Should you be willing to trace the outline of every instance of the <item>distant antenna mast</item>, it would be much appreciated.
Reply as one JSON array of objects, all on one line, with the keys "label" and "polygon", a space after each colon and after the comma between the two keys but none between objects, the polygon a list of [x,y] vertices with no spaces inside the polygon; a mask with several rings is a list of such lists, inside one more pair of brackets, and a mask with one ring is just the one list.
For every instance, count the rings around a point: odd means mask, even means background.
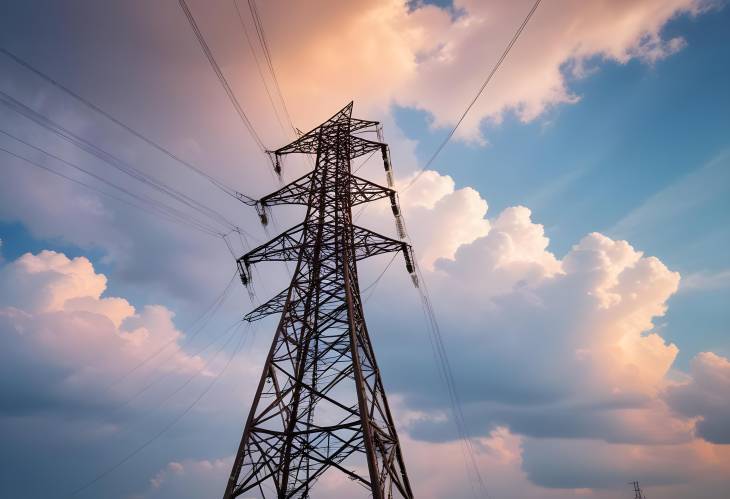
[{"label": "distant antenna mast", "polygon": [[629,482],[633,485],[635,494],[635,499],[646,499],[646,497],[642,492],[638,481],[632,481],[634,482]]}]

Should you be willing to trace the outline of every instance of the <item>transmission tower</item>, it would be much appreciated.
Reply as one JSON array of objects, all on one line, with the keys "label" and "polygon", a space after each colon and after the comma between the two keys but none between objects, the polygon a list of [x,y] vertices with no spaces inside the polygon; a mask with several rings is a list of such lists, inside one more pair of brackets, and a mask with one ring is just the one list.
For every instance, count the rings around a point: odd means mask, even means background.
[{"label": "transmission tower", "polygon": [[643,494],[638,481],[632,481],[634,482],[630,482],[634,489],[635,495],[635,499],[646,499],[646,496],[644,495]]},{"label": "transmission tower", "polygon": [[[306,206],[306,219],[237,260],[243,284],[250,286],[250,265],[263,261],[292,261],[297,263],[289,287],[245,316],[250,322],[275,313],[281,316],[268,354],[223,499],[238,497],[310,498],[313,485],[328,471],[342,473],[365,488],[373,499],[413,498],[400,445],[366,326],[358,283],[357,262],[368,257],[401,250],[408,270],[417,285],[410,245],[353,224],[352,207],[389,197],[401,240],[405,234],[393,182],[387,145],[382,142],[378,122],[352,118],[352,102],[321,125],[272,153],[276,173],[280,175],[283,156],[297,153],[317,156],[313,171],[253,203],[265,225],[270,206],[289,204]],[[384,187],[354,175],[351,170],[352,159],[381,150],[389,187]],[[360,136],[365,132],[378,132],[378,142]]]}]

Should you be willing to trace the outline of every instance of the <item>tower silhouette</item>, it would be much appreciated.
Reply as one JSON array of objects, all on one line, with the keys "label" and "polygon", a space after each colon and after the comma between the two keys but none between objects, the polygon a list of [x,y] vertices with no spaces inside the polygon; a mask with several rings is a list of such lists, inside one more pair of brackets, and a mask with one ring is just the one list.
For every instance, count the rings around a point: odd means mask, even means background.
[{"label": "tower silhouette", "polygon": [[[408,244],[353,224],[352,207],[388,197],[401,239],[405,236],[393,182],[387,144],[382,142],[378,122],[352,118],[352,101],[327,121],[272,154],[277,174],[281,173],[281,157],[295,153],[316,155],[314,170],[254,203],[263,224],[267,223],[270,206],[289,204],[306,206],[305,220],[244,255],[237,261],[242,282],[250,286],[250,265],[263,261],[292,261],[297,263],[289,287],[245,316],[251,322],[274,313],[281,316],[268,354],[223,499],[238,497],[310,498],[314,484],[327,472],[342,473],[368,490],[373,498],[413,497],[400,445],[365,321],[358,280],[357,261],[371,256],[401,251],[416,284],[412,252]],[[352,159],[381,150],[389,188],[353,175],[351,168]],[[378,141],[364,138],[365,132],[377,132]]]},{"label": "tower silhouette", "polygon": [[646,496],[644,495],[643,494],[638,481],[632,481],[634,482],[630,482],[634,489],[635,495],[635,499],[646,499]]}]

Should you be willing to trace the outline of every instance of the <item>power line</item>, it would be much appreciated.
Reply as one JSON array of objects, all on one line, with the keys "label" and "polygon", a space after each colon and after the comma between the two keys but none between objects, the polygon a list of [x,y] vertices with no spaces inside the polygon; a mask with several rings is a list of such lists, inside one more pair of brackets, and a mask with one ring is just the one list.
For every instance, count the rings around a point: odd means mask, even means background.
[{"label": "power line", "polygon": [[280,100],[288,121],[296,135],[297,130],[293,123],[287,107],[286,101],[283,95],[273,63],[273,60],[266,39],[264,26],[261,20],[255,0],[248,0],[249,9],[251,13],[259,42],[261,46],[268,69],[274,83],[276,92]]},{"label": "power line", "polygon": [[417,174],[401,191],[402,192],[410,188],[422,175],[428,168],[451,139],[458,128],[468,113],[482,94],[486,87],[498,70],[514,45],[517,41],[542,0],[536,0],[531,9],[515,33],[503,52],[482,84],[477,93],[461,115],[457,122],[424,165]]},{"label": "power line", "polygon": [[287,136],[286,128],[281,118],[277,107],[274,101],[262,70],[258,55],[255,50],[250,36],[238,4],[236,0],[232,0],[246,41],[250,51],[254,59],[256,67],[271,106],[275,115],[277,121],[284,135]]},{"label": "power line", "polygon": [[431,342],[440,370],[441,376],[446,385],[454,421],[472,471],[476,477],[483,497],[487,497],[487,490],[476,460],[475,453],[471,442],[463,413],[462,405],[458,393],[452,370],[443,340],[443,336],[440,329],[424,277],[414,257],[414,261],[420,282],[418,289],[429,328]]},{"label": "power line", "polygon": [[61,125],[32,109],[4,92],[0,91],[0,101],[9,108],[51,131],[70,143],[95,156],[116,169],[187,206],[216,221],[228,229],[237,230],[242,230],[231,222],[225,216],[213,209],[200,203],[189,196],[169,186],[152,176],[143,172],[137,168],[128,164],[117,157],[75,134]]},{"label": "power line", "polygon": [[[276,93],[282,109],[295,138],[301,134],[294,124],[292,119],[273,64],[273,60],[267,43],[263,24],[260,18],[255,2],[249,0],[248,3],[257,38],[265,59],[267,68],[272,81],[273,81]],[[278,123],[284,135],[287,135],[277,107],[273,100],[267,81],[263,74],[258,56],[252,42],[237,0],[233,0],[237,15],[248,45],[251,52],[254,58],[259,75]],[[307,155],[307,160],[314,166],[313,159]]]},{"label": "power line", "polygon": [[[143,386],[136,391],[130,396],[126,397],[121,403],[112,408],[112,410],[118,410],[128,405],[144,393],[170,376],[179,373],[181,369],[177,368],[169,371],[159,376],[154,377]],[[200,355],[215,344],[229,332],[234,327],[242,321],[239,319],[228,327],[219,335],[212,338],[203,346],[188,354],[189,357],[194,357]],[[161,401],[159,399],[155,408],[147,412],[153,412],[167,400],[180,391],[191,382],[193,378],[202,372],[215,357],[225,348],[225,343],[213,356],[208,362],[198,370],[181,386]],[[177,352],[173,352],[172,354],[165,358],[160,365],[164,365],[172,359]]]},{"label": "power line", "polygon": [[[423,275],[414,258],[414,262],[421,282],[419,290],[429,328],[433,336],[432,344],[446,385],[456,425],[462,441],[465,446],[472,469],[478,481],[482,494],[486,495],[486,488],[477,464],[474,451],[468,434],[461,404],[456,387],[452,371],[444,345],[442,336]],[[517,41],[542,0],[536,0],[532,7],[479,89],[475,96],[461,115],[457,122],[418,173],[401,191],[402,192],[410,188],[422,175],[433,162],[453,136],[486,87],[498,70],[514,45]]]},{"label": "power line", "polygon": [[[130,204],[140,209],[145,209],[126,200],[98,190],[94,187],[27,159],[1,147],[0,150],[10,155],[53,174],[123,202]],[[206,321],[185,341],[189,343],[207,324],[223,302],[237,273],[234,273],[223,292],[206,312],[200,316],[191,324],[195,324],[210,312]],[[171,344],[175,340],[171,340],[151,355],[138,364],[120,378],[107,387],[107,389],[112,387],[160,353]],[[146,387],[141,391],[135,394],[120,407],[127,404],[158,381],[161,379],[157,377],[154,382]],[[215,339],[196,351],[193,355],[197,355],[214,344],[220,337],[215,338]],[[185,384],[180,387],[165,399],[162,403],[178,392],[192,381],[192,376]],[[241,322],[237,320],[233,325],[226,329],[226,333],[235,325]],[[212,358],[196,375],[212,362]],[[223,349],[228,342],[227,341],[214,357]],[[168,357],[163,363],[172,358]]]},{"label": "power line", "polygon": [[[118,191],[151,206],[152,211],[115,196],[110,196],[114,199],[124,202],[144,211],[161,216],[167,220],[201,229],[213,236],[220,237],[220,233],[216,228],[181,211],[146,196],[138,195],[80,166],[34,145],[0,128],[0,133],[44,155],[62,163],[113,188]],[[111,195],[90,185],[66,176],[60,175],[65,178],[106,196]],[[5,151],[33,165],[58,175],[56,171],[38,164],[22,156]]]},{"label": "power line", "polygon": [[166,214],[149,210],[149,209],[131,202],[131,201],[121,198],[101,190],[89,184],[56,171],[48,167],[35,162],[28,159],[4,148],[0,147],[0,151],[2,151],[33,166],[46,171],[52,174],[82,186],[88,189],[110,198],[126,204],[150,214],[161,216],[167,220],[181,225],[186,227],[191,228],[215,237],[220,237],[219,233],[194,224],[185,223],[185,221],[174,218]]},{"label": "power line", "polygon": [[[462,405],[456,389],[456,385],[441,331],[432,303],[425,278],[419,266],[415,253],[412,253],[414,266],[420,285],[416,285],[422,304],[428,328],[429,338],[439,370],[439,375],[446,386],[452,413],[461,444],[467,467],[467,473],[474,497],[488,497],[487,489],[477,463],[474,450],[471,442],[463,413]],[[409,236],[404,217],[400,217],[403,224],[403,239],[410,242],[413,248],[413,242]],[[476,491],[469,472],[469,466],[478,483],[479,492]]]},{"label": "power line", "polygon": [[[243,344],[243,339],[246,335],[240,335],[239,341],[223,368],[211,381],[199,395],[177,416],[164,427],[154,435],[129,453],[116,463],[99,474],[87,483],[76,489],[66,496],[67,499],[71,498],[90,487],[119,468],[150,445],[168,431],[193,409],[213,387],[226,371],[235,357],[239,352]],[[229,340],[235,337],[235,333],[230,336]]]},{"label": "power line", "polygon": [[[227,297],[234,281],[237,275],[237,271],[235,271],[222,292],[218,296],[214,302],[206,309],[204,313],[200,315],[191,323],[189,328],[192,329],[198,322],[203,321],[200,326],[195,328],[190,336],[186,336],[181,345],[190,343],[207,325],[220,308],[220,307]],[[172,338],[157,350],[134,366],[134,367],[126,372],[109,385],[106,389],[110,389],[117,385],[136,371],[145,365],[172,344],[176,342],[178,338]]]},{"label": "power line", "polygon": [[262,152],[266,152],[266,148],[260,138],[253,125],[240,104],[215,58],[196,22],[185,0],[179,0],[179,4],[185,15],[196,37],[202,50],[219,80],[241,120],[244,124]]},{"label": "power line", "polygon": [[163,146],[137,131],[115,117],[97,105],[93,103],[68,87],[64,85],[5,48],[0,47],[0,51],[18,64],[55,87],[69,95],[89,108],[105,117],[109,120],[175,161],[207,179],[214,185],[227,194],[235,198],[237,191],[228,187],[214,177],[187,161],[179,157]]},{"label": "power line", "polygon": [[365,296],[362,303],[366,303],[373,295],[378,285],[384,276],[395,260],[398,255],[396,252],[383,270],[373,282],[361,290],[361,294],[365,294],[370,289],[370,293]]},{"label": "power line", "polygon": [[[156,399],[155,406],[146,411],[144,415],[149,414],[157,410],[161,407],[169,400],[181,391],[206,370],[215,360],[226,347],[239,328],[242,321],[239,319],[232,324],[219,336],[215,338],[204,347],[195,352],[193,356],[198,355],[212,346],[227,333],[233,329],[235,330],[231,335],[200,368],[196,370],[180,385],[170,393],[161,399]],[[125,405],[149,388],[149,386],[124,404]],[[156,384],[157,381],[164,378],[164,376],[156,378],[152,385]],[[177,368],[174,373],[181,372]],[[172,374],[171,370],[168,374]]]}]

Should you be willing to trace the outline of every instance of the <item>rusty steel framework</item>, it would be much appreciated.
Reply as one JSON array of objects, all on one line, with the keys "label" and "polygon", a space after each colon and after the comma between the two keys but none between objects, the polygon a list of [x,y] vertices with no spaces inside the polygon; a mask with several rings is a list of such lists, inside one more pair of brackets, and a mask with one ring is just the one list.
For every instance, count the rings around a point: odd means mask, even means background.
[{"label": "rusty steel framework", "polygon": [[[254,203],[263,224],[267,224],[269,207],[290,204],[306,206],[305,220],[238,259],[242,283],[250,285],[250,265],[263,261],[293,261],[297,263],[289,287],[247,315],[249,322],[273,314],[281,316],[268,354],[223,499],[238,497],[310,498],[314,484],[326,471],[340,472],[365,488],[373,498],[413,497],[399,441],[364,318],[358,280],[357,261],[371,256],[401,251],[416,284],[412,252],[408,244],[353,224],[352,207],[364,203],[389,197],[401,239],[403,232],[387,147],[382,141],[378,122],[352,118],[352,102],[321,125],[272,153],[277,174],[281,173],[281,157],[294,153],[316,155],[313,171]],[[353,175],[350,161],[365,154],[381,151],[389,187],[385,187]],[[378,142],[363,137],[364,132],[378,132]]]}]

